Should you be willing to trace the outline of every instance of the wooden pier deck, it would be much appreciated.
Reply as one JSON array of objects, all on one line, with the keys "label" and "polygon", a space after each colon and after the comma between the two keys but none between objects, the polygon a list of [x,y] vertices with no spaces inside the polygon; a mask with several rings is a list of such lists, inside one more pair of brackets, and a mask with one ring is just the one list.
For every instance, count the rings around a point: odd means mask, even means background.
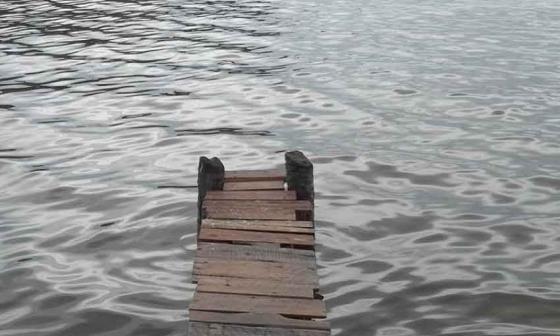
[{"label": "wooden pier deck", "polygon": [[313,165],[301,152],[288,152],[286,156],[286,169],[270,170],[226,171],[219,159],[201,157],[198,176],[199,194],[198,244],[193,270],[193,281],[198,284],[189,309],[189,336],[330,336],[330,327],[326,319],[326,308],[319,291],[319,284],[314,247],[314,215]]}]

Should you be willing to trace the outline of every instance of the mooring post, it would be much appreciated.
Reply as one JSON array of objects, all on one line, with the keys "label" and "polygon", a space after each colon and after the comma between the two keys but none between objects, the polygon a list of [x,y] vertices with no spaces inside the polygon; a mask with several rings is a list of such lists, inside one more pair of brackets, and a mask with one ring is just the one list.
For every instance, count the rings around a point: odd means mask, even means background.
[{"label": "mooring post", "polygon": [[207,192],[211,190],[222,190],[224,185],[225,171],[224,166],[220,160],[216,157],[209,159],[203,156],[199,158],[198,177],[198,207],[197,230],[197,235],[200,231],[200,228],[203,216],[202,209],[203,202]]},{"label": "mooring post", "polygon": [[[285,154],[286,180],[289,190],[296,190],[297,200],[310,200],[314,205],[314,188],[313,165],[309,159],[300,151],[292,151]],[[311,218],[300,218],[306,220],[313,220],[313,213],[311,213]]]}]

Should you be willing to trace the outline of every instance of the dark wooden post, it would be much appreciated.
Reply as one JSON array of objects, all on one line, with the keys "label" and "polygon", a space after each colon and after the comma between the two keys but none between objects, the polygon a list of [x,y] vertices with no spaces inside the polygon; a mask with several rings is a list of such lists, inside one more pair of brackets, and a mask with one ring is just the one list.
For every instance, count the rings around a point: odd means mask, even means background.
[{"label": "dark wooden post", "polygon": [[224,185],[225,171],[224,167],[221,161],[216,157],[209,159],[203,156],[199,158],[198,177],[198,208],[197,231],[197,235],[200,231],[201,222],[203,217],[202,208],[203,202],[207,192],[211,190],[222,190]]},{"label": "dark wooden post", "polygon": [[[286,180],[289,190],[295,190],[297,195],[297,200],[310,200],[314,205],[314,188],[313,165],[309,159],[300,151],[293,151],[285,153]],[[313,220],[313,212],[311,212],[310,217],[304,213],[298,215],[298,219],[307,220]]]}]

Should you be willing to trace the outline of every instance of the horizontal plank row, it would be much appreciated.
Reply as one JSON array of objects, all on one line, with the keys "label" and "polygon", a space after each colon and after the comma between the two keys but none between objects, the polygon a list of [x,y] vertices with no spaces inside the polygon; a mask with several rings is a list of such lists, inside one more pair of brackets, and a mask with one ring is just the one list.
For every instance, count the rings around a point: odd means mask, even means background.
[{"label": "horizontal plank row", "polygon": [[307,247],[314,247],[314,236],[307,234],[284,233],[230,230],[201,228],[199,235],[199,241],[206,242],[219,242],[242,243],[267,243],[289,245]]},{"label": "horizontal plank row", "polygon": [[266,279],[272,281],[287,281],[296,284],[310,284],[314,286],[318,286],[318,277],[317,275],[315,265],[275,262],[250,261],[244,260],[221,260],[196,258],[193,268],[193,274],[197,280],[199,276],[231,277],[234,278],[259,279]]},{"label": "horizontal plank row", "polygon": [[[286,318],[278,314],[248,313],[221,313],[204,311],[190,310],[189,317],[191,321],[215,323],[231,324],[248,326],[267,327],[276,327],[300,329],[325,330],[329,330],[329,323],[325,321],[303,320],[298,319]],[[252,333],[248,335],[253,335]]]},{"label": "horizontal plank row", "polygon": [[296,210],[288,208],[279,208],[271,207],[273,208],[255,207],[250,208],[244,207],[239,208],[223,207],[207,207],[202,209],[206,218],[215,219],[232,219],[265,220],[296,220],[297,218]]},{"label": "horizontal plank row", "polygon": [[196,310],[222,312],[247,312],[281,314],[288,316],[302,318],[326,318],[326,308],[324,302],[320,300],[301,299],[293,298],[285,298],[230,294],[222,294],[199,292],[197,291],[194,296],[189,309]]},{"label": "horizontal plank row", "polygon": [[296,200],[297,198],[296,192],[293,190],[270,190],[238,191],[227,191],[217,190],[215,191],[208,191],[205,198],[207,200]]},{"label": "horizontal plank row", "polygon": [[284,181],[286,176],[285,170],[275,169],[269,170],[249,170],[227,171],[225,173],[225,181],[230,182],[237,182],[258,181],[275,180],[279,180]]},{"label": "horizontal plank row", "polygon": [[255,221],[258,223],[246,223],[246,221],[232,220],[206,220],[206,219],[202,221],[201,228],[216,229],[222,229],[239,230],[250,231],[273,232],[293,233],[314,234],[314,230],[311,228],[306,228],[290,226],[277,226],[273,224],[267,223],[267,221]]},{"label": "horizontal plank row", "polygon": [[284,181],[280,180],[273,180],[269,181],[261,181],[239,182],[231,182],[225,181],[223,188],[224,191],[230,191],[253,190],[284,190]]},{"label": "horizontal plank row", "polygon": [[314,297],[315,286],[308,284],[299,284],[283,281],[273,281],[269,279],[254,279],[207,276],[196,276],[197,285],[197,291],[201,292],[254,295],[280,297],[287,297],[313,299]]},{"label": "horizontal plank row", "polygon": [[288,220],[284,221],[280,220],[254,220],[232,219],[228,220],[212,219],[204,219],[202,223],[206,223],[210,225],[227,225],[250,226],[261,226],[263,225],[277,227],[283,227],[306,228],[313,228],[313,221],[292,221]]},{"label": "horizontal plank row", "polygon": [[310,250],[283,248],[272,246],[257,246],[211,243],[199,242],[196,258],[210,259],[233,260],[246,260],[272,262],[285,262],[301,264],[315,265],[315,255],[314,251]]},{"label": "horizontal plank row", "polygon": [[291,329],[283,328],[259,327],[252,327],[240,325],[212,323],[194,322],[190,322],[188,327],[190,332],[188,336],[330,336],[330,331],[318,330]]},{"label": "horizontal plank row", "polygon": [[213,207],[222,208],[282,208],[298,210],[313,210],[313,205],[311,201],[305,200],[218,200],[208,199],[203,202],[203,208]]}]

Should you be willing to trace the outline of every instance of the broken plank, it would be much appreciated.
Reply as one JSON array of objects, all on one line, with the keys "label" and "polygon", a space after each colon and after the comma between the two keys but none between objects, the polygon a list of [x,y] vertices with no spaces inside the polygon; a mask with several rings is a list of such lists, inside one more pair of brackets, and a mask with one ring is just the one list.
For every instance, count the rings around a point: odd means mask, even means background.
[{"label": "broken plank", "polygon": [[251,208],[247,207],[236,208],[222,207],[207,207],[203,209],[203,211],[206,218],[217,219],[250,219],[273,220],[296,220],[297,218],[296,210],[287,208],[269,208],[255,207]]},{"label": "broken plank", "polygon": [[189,319],[192,321],[229,324],[243,325],[248,326],[275,327],[301,329],[324,330],[330,330],[329,324],[327,321],[305,320],[286,318],[278,314],[246,313],[225,313],[191,310],[189,314]]},{"label": "broken plank", "polygon": [[196,290],[199,292],[205,292],[253,295],[287,297],[313,299],[315,286],[310,285],[296,284],[288,282],[271,281],[267,279],[263,280],[207,276],[197,276],[197,286]]},{"label": "broken plank", "polygon": [[214,200],[208,199],[203,202],[203,208],[210,207],[233,208],[261,207],[264,208],[284,208],[298,210],[309,210],[309,211],[313,209],[313,205],[310,201],[306,200]]},{"label": "broken plank", "polygon": [[280,180],[284,182],[286,175],[284,170],[276,169],[271,169],[267,170],[248,170],[226,171],[225,174],[225,181],[231,182],[250,181]]},{"label": "broken plank", "polygon": [[309,318],[322,318],[326,317],[326,308],[324,303],[320,300],[315,300],[291,298],[285,298],[230,294],[221,294],[196,292],[190,305],[189,309],[197,310],[223,312],[241,312],[272,313],[281,314],[294,317]]},{"label": "broken plank", "polygon": [[196,322],[190,322],[188,328],[188,335],[191,336],[329,336],[331,332],[322,330],[290,329],[282,328],[260,327],[256,327],[239,325],[214,323]]},{"label": "broken plank", "polygon": [[296,192],[293,190],[270,190],[236,191],[223,191],[208,191],[206,195],[206,200],[223,200],[227,199],[234,200],[296,200]]},{"label": "broken plank", "polygon": [[284,181],[279,180],[277,181],[261,181],[239,182],[231,182],[225,181],[223,188],[224,191],[247,190],[284,190]]},{"label": "broken plank", "polygon": [[295,249],[275,247],[265,246],[239,245],[215,243],[209,243],[199,242],[196,254],[196,258],[210,259],[235,260],[248,260],[274,262],[283,262],[307,264],[315,266],[315,255],[314,251],[310,250]]},{"label": "broken plank", "polygon": [[313,235],[303,234],[281,233],[262,232],[250,231],[227,230],[219,229],[212,229],[202,228],[199,234],[199,241],[229,242],[246,243],[269,243],[313,247],[314,243],[314,239]]},{"label": "broken plank", "polygon": [[193,268],[193,275],[200,276],[209,276],[256,279],[265,279],[273,281],[288,281],[292,283],[303,284],[311,284],[315,287],[318,283],[318,277],[314,265],[274,262],[249,261],[241,260],[227,260],[205,259],[198,258],[195,262]]},{"label": "broken plank", "polygon": [[286,226],[278,226],[272,225],[264,221],[260,221],[256,223],[246,223],[246,221],[226,220],[202,220],[202,228],[217,229],[222,229],[239,230],[250,231],[273,232],[295,233],[314,234],[313,228],[306,228]]}]

